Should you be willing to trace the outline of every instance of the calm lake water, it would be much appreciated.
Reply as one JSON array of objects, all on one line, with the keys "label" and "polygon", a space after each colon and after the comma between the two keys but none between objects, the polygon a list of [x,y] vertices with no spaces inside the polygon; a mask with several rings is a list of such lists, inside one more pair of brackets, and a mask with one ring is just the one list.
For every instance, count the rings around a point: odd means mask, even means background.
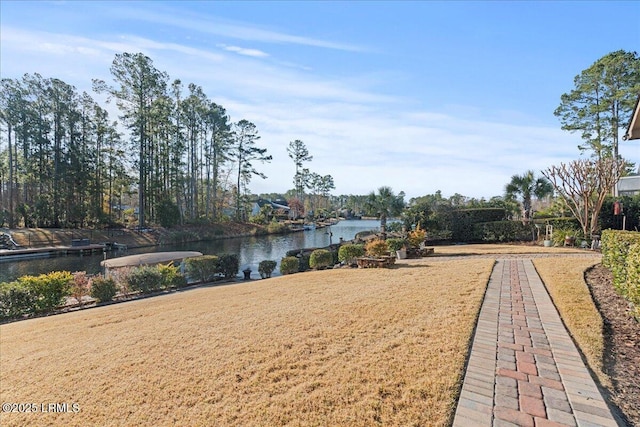
[{"label": "calm lake water", "polygon": [[[194,242],[177,245],[166,245],[155,247],[132,249],[125,252],[106,252],[108,258],[119,256],[162,251],[198,251],[204,254],[211,255],[226,253],[240,254],[240,271],[248,267],[252,269],[252,277],[258,277],[258,264],[263,260],[273,260],[279,262],[273,275],[279,275],[279,263],[289,250],[307,248],[324,247],[332,243],[338,243],[340,239],[349,240],[353,239],[358,232],[379,229],[379,220],[350,220],[340,222],[330,227],[281,235],[275,235],[237,238],[203,242]],[[23,275],[36,275],[56,271],[85,271],[90,274],[96,274],[101,272],[100,263],[104,258],[102,254],[81,257],[76,255],[51,258],[34,259],[0,263],[0,282],[12,281]]]}]

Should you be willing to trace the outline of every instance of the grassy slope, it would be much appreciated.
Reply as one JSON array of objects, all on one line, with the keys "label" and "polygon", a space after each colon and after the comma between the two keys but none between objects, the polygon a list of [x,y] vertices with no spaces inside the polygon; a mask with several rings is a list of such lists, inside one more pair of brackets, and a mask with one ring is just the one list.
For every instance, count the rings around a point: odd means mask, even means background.
[{"label": "grassy slope", "polygon": [[427,259],[391,270],[335,270],[300,274],[244,284],[198,289],[149,299],[0,326],[0,402],[76,402],[82,410],[76,414],[0,414],[2,426],[35,424],[68,425],[339,425],[343,426],[382,425],[386,426],[447,425],[453,410],[469,341],[494,260],[486,259],[431,262]]}]

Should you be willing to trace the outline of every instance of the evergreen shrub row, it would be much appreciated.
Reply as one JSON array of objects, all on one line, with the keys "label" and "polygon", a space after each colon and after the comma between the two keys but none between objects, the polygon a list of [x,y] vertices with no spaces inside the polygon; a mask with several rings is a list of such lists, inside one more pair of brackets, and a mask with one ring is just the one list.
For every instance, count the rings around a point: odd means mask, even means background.
[{"label": "evergreen shrub row", "polygon": [[363,256],[365,252],[364,246],[360,244],[345,244],[341,245],[338,251],[338,260],[347,264],[355,264],[355,258]]},{"label": "evergreen shrub row", "polygon": [[309,267],[316,269],[323,269],[328,267],[333,264],[333,256],[330,250],[323,249],[316,249],[311,253],[309,261]]},{"label": "evergreen shrub row", "polygon": [[214,280],[218,277],[221,276],[227,279],[234,277],[239,273],[239,259],[237,255],[233,254],[224,254],[219,256],[209,255],[205,255],[198,257],[188,258],[185,262],[187,276],[198,281],[204,282]]},{"label": "evergreen shrub row", "polygon": [[475,208],[473,209],[460,209],[456,210],[451,213],[451,221],[450,225],[452,233],[452,239],[456,241],[465,242],[477,241],[473,233],[473,228],[474,224],[502,221],[506,220],[508,215],[506,209],[502,208]]},{"label": "evergreen shrub row", "polygon": [[474,224],[471,234],[471,241],[480,241],[488,243],[499,243],[517,241],[531,241],[533,238],[533,226],[529,225],[525,225],[518,221],[497,221],[495,222],[489,222]]},{"label": "evergreen shrub row", "polygon": [[602,264],[612,272],[614,286],[617,292],[631,303],[634,316],[640,320],[640,232],[612,230],[606,230],[602,232],[601,243],[601,248],[603,256],[602,260]]},{"label": "evergreen shrub row", "polygon": [[53,272],[36,276],[23,276],[13,282],[0,283],[0,318],[5,319],[9,319],[37,313],[44,313],[52,311],[57,307],[64,303],[66,297],[70,296],[73,277],[70,272]]}]

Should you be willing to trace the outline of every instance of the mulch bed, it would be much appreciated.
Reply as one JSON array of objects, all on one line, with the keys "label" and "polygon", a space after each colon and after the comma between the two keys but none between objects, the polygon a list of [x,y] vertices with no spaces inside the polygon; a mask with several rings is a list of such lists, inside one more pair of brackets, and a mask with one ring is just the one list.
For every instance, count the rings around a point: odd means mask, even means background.
[{"label": "mulch bed", "polygon": [[640,427],[640,323],[631,317],[628,303],[616,293],[612,283],[612,276],[609,270],[599,264],[585,273],[585,278],[604,321],[605,346],[604,357],[604,365],[605,373],[609,375],[613,384],[613,389],[608,390],[611,399],[623,413],[629,426]]}]

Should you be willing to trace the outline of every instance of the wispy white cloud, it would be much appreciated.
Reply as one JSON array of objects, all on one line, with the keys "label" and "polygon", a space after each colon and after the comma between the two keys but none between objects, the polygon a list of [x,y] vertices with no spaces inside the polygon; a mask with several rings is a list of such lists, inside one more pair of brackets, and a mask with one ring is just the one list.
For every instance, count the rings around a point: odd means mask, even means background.
[{"label": "wispy white cloud", "polygon": [[206,16],[172,12],[172,9],[165,9],[163,13],[147,8],[127,7],[123,5],[117,9],[118,15],[153,23],[171,26],[185,30],[220,36],[234,39],[267,43],[288,44],[355,52],[370,50],[362,46],[346,43],[326,40],[290,34],[281,31],[259,27],[241,22],[226,20],[213,16]]},{"label": "wispy white cloud", "polygon": [[219,44],[218,46],[227,51],[236,53],[247,56],[259,58],[264,58],[270,55],[260,50],[254,49],[244,48],[236,46],[230,46],[223,44]]}]

